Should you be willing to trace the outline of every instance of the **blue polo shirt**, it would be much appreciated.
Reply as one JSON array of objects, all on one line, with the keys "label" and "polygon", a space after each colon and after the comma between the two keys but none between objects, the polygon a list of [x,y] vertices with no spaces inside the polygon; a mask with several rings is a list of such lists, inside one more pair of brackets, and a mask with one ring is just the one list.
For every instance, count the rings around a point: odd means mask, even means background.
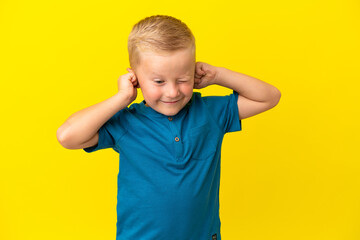
[{"label": "blue polo shirt", "polygon": [[221,146],[224,134],[241,130],[241,122],[239,118],[237,105],[238,93],[234,92],[227,96],[214,96],[202,97],[200,92],[195,92],[187,105],[175,115],[171,117],[166,116],[145,105],[145,101],[135,103],[128,107],[119,111],[104,124],[99,130],[99,140],[97,145],[84,149],[87,153],[107,148],[112,148],[119,153],[120,160],[119,164],[117,206],[117,240],[185,240],[204,240],[221,239],[220,232],[219,205],[220,165]]}]

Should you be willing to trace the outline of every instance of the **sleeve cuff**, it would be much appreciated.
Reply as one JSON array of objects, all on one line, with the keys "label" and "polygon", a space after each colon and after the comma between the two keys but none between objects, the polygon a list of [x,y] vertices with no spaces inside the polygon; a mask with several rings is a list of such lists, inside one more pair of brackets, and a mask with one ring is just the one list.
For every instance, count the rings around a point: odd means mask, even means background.
[{"label": "sleeve cuff", "polygon": [[90,153],[104,148],[104,146],[100,146],[102,145],[100,144],[104,142],[104,129],[102,126],[99,130],[99,139],[97,144],[93,146],[85,148],[83,148],[84,151],[88,153]]},{"label": "sleeve cuff", "polygon": [[233,94],[231,97],[234,99],[231,99],[231,109],[233,116],[233,120],[230,129],[227,131],[230,132],[241,131],[242,129],[242,123],[240,118],[239,120],[239,112],[237,103],[238,99],[238,95],[240,95],[234,90],[233,89]]}]

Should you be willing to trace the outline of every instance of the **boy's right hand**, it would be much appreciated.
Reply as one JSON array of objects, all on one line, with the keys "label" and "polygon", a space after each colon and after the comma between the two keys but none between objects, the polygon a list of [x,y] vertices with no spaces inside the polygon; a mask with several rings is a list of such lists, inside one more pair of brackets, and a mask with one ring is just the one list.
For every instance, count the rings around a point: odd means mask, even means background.
[{"label": "boy's right hand", "polygon": [[118,82],[118,90],[119,94],[126,96],[129,100],[130,102],[129,104],[135,100],[137,96],[137,88],[139,88],[139,86],[137,78],[135,74],[132,69],[128,68],[126,70],[130,72],[119,77]]}]

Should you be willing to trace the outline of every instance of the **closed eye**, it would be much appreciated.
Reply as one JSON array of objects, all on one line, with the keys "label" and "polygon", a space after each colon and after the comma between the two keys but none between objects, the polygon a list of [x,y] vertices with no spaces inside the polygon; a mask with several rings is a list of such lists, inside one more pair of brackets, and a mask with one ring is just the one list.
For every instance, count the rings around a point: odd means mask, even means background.
[{"label": "closed eye", "polygon": [[178,80],[179,83],[184,83],[188,82],[188,80]]},{"label": "closed eye", "polygon": [[161,84],[165,81],[161,80],[155,80],[153,81],[157,84]]}]

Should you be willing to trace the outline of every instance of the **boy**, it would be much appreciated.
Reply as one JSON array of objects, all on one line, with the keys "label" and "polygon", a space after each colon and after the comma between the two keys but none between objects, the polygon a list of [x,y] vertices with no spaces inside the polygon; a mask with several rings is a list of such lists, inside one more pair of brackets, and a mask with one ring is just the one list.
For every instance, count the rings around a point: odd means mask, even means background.
[{"label": "boy", "polygon": [[[252,77],[223,68],[195,61],[195,39],[189,28],[182,21],[169,16],[157,15],[146,18],[135,24],[129,36],[128,46],[130,65],[129,72],[118,79],[119,90],[117,94],[104,101],[73,114],[57,131],[57,140],[67,149],[80,149],[91,152],[106,148],[112,148],[120,154],[118,181],[117,214],[117,240],[155,239],[160,240],[209,240],[220,239],[219,198],[220,164],[220,156],[222,140],[225,133],[241,130],[241,120],[267,110],[275,106],[280,98],[280,91],[273,86]],[[201,97],[201,93],[193,92],[193,88],[200,89],[212,84],[217,84],[232,89],[233,93],[227,96]],[[126,107],[137,98],[137,88],[141,89],[144,99],[141,103]]]}]

